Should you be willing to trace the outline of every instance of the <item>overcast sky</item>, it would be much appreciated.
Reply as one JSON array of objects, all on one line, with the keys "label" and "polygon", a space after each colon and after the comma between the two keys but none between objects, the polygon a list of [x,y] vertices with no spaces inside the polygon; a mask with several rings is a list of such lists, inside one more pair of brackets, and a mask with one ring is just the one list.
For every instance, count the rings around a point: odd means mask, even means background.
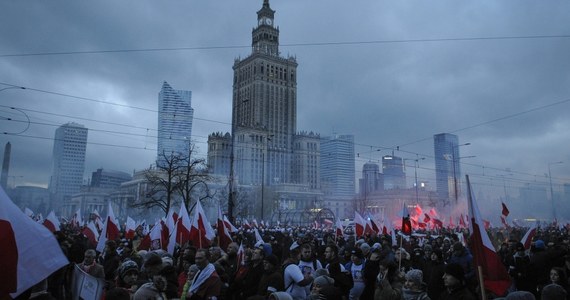
[{"label": "overcast sky", "polygon": [[[270,5],[276,12],[275,22],[280,30],[281,54],[297,56],[298,64],[298,130],[314,131],[324,136],[335,134],[355,134],[358,178],[363,162],[376,161],[393,150],[395,155],[412,159],[426,157],[419,163],[418,178],[435,186],[433,135],[442,132],[455,132],[462,143],[472,143],[460,148],[461,156],[477,156],[462,160],[462,172],[469,174],[478,192],[491,198],[506,192],[512,197],[518,197],[518,187],[527,183],[536,183],[548,188],[548,163],[565,161],[551,166],[555,193],[561,190],[561,184],[570,182],[570,1],[407,1],[273,0]],[[250,55],[251,35],[262,0],[182,1],[4,1],[0,2],[0,89],[13,85],[25,87],[29,90],[8,89],[0,92],[0,129],[6,133],[0,137],[1,146],[10,141],[13,147],[9,183],[44,185],[49,181],[54,132],[57,127],[72,120],[89,128],[85,178],[99,167],[129,172],[147,167],[156,158],[157,96],[163,81],[169,82],[173,88],[191,90],[195,113],[193,140],[205,155],[207,134],[217,131],[230,131],[231,112],[232,66],[235,58]],[[120,50],[164,49],[151,51],[131,51],[81,54],[35,55],[30,54]],[[413,162],[407,161],[408,182],[413,183]],[[31,121],[28,130],[23,114],[8,107],[24,110]],[[70,98],[65,94],[87,99]]]}]

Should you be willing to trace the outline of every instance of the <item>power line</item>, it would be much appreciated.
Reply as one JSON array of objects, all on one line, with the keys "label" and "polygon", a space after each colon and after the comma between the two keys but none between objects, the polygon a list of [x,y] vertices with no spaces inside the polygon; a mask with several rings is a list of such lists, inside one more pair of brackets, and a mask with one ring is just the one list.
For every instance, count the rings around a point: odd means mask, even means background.
[{"label": "power line", "polygon": [[[508,36],[486,37],[445,38],[417,39],[387,40],[353,41],[347,41],[317,42],[280,44],[280,47],[303,47],[353,45],[395,44],[412,43],[456,42],[461,41],[481,41],[504,40],[539,39],[549,39],[570,38],[570,35],[532,35],[530,36]],[[122,49],[110,50],[65,51],[55,52],[20,53],[2,54],[0,58],[5,57],[21,57],[44,56],[75,55],[98,54],[128,53],[153,52],[180,51],[214,50],[251,48],[251,45],[224,45],[220,46],[205,46],[183,47],[161,48]]]}]

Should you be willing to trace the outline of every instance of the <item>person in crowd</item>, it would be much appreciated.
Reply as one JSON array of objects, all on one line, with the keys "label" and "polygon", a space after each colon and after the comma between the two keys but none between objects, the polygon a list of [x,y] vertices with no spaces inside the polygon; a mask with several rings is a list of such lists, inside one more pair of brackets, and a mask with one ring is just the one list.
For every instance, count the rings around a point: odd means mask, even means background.
[{"label": "person in crowd", "polygon": [[[314,278],[314,272],[318,269],[323,269],[321,262],[314,257],[313,252],[313,248],[310,243],[305,243],[300,246],[301,252],[300,259],[298,265],[302,272],[305,277],[309,276]],[[305,286],[307,296],[311,293],[311,285]]]},{"label": "person in crowd", "polygon": [[370,256],[365,265],[363,271],[363,278],[365,287],[360,297],[362,299],[372,299],[374,295],[375,288],[376,278],[379,272],[380,264],[380,253],[381,249],[373,247],[374,250],[370,254]]},{"label": "person in crowd", "polygon": [[307,299],[312,300],[316,300],[321,299],[321,290],[326,287],[330,286],[334,287],[334,279],[326,275],[320,275],[314,279],[310,295]]},{"label": "person in crowd", "polygon": [[512,278],[514,282],[516,289],[520,291],[533,291],[535,285],[533,284],[532,279],[530,275],[530,261],[531,261],[530,257],[526,252],[523,244],[519,242],[515,247],[515,253],[509,261],[509,274]]},{"label": "person in crowd", "polygon": [[408,271],[412,269],[411,264],[411,255],[403,248],[398,248],[395,252],[395,256],[396,264],[398,264],[400,273],[402,273],[401,278]]},{"label": "person in crowd", "polygon": [[295,241],[291,246],[289,250],[290,256],[283,264],[284,274],[284,280],[285,292],[289,293],[294,300],[302,300],[307,299],[308,295],[305,287],[311,284],[314,278],[309,274],[303,274],[301,270],[298,265],[300,260],[301,254],[299,245]]},{"label": "person in crowd", "polygon": [[424,270],[424,282],[426,282],[428,295],[431,299],[437,299],[445,289],[444,283],[443,276],[445,272],[445,264],[444,264],[442,251],[436,247],[432,252],[430,261],[426,263]]},{"label": "person in crowd", "polygon": [[340,260],[338,255],[339,249],[335,244],[329,243],[325,249],[325,254],[326,268],[329,272],[329,276],[335,280],[334,285],[336,287],[340,290],[341,295],[347,299],[348,299],[349,293],[353,286],[352,275],[348,272],[346,270],[343,264],[341,264]]},{"label": "person in crowd", "polygon": [[262,246],[258,246],[257,248],[253,249],[251,260],[251,266],[249,272],[245,275],[242,288],[239,293],[241,299],[245,299],[256,294],[259,286],[260,280],[264,272],[264,264],[263,264],[265,253]]},{"label": "person in crowd", "polygon": [[138,276],[139,274],[139,270],[138,266],[136,262],[129,260],[125,260],[117,270],[116,287],[124,289],[130,294],[128,295],[134,295],[134,294],[138,288],[137,283]]},{"label": "person in crowd", "polygon": [[146,300],[150,299],[157,300],[164,300],[171,299],[165,294],[168,285],[167,278],[170,271],[168,268],[161,268],[157,273],[152,275],[152,281],[144,284],[135,292],[133,299],[136,300]]},{"label": "person in crowd", "polygon": [[450,263],[445,266],[444,280],[445,290],[438,299],[441,300],[456,300],[460,299],[467,300],[475,300],[476,298],[466,286],[464,269],[461,265],[454,263]]},{"label": "person in crowd", "polygon": [[93,276],[97,278],[105,279],[105,272],[103,266],[97,263],[96,260],[96,255],[97,255],[96,251],[92,249],[87,249],[84,254],[84,258],[83,262],[78,265],[79,267],[80,268],[88,274]]},{"label": "person in crowd", "polygon": [[539,299],[546,300],[561,300],[568,299],[568,294],[566,290],[561,286],[556,284],[551,284],[544,286],[544,287],[541,292],[541,298]]},{"label": "person in crowd", "polygon": [[568,280],[567,275],[562,267],[552,267],[550,271],[550,283],[559,285],[567,291],[567,294],[569,291]]},{"label": "person in crowd", "polygon": [[199,271],[200,270],[198,266],[195,264],[193,264],[189,266],[185,276],[183,277],[185,281],[181,281],[182,278],[180,276],[178,282],[179,284],[178,295],[179,299],[181,297],[184,290],[188,290],[195,276]]},{"label": "person in crowd", "polygon": [[353,282],[353,286],[349,293],[349,299],[352,300],[359,299],[364,290],[365,286],[363,272],[366,261],[362,252],[360,248],[353,248],[352,253],[351,262],[345,266],[346,270],[352,275]]},{"label": "person in crowd", "polygon": [[117,246],[116,242],[112,240],[108,240],[105,245],[104,253],[102,257],[102,263],[105,273],[105,280],[108,282],[113,282],[115,278],[115,273],[119,266],[120,266],[121,260],[117,252],[116,253]]},{"label": "person in crowd", "polygon": [[549,280],[550,270],[552,267],[551,260],[549,254],[546,250],[546,246],[543,240],[537,239],[531,248],[530,265],[529,269],[533,271],[530,272],[533,284],[536,287],[532,289],[536,292],[535,296],[540,296],[542,288],[549,283],[550,279]]},{"label": "person in crowd", "polygon": [[404,286],[402,290],[402,298],[405,300],[431,300],[427,293],[425,289],[425,284],[423,280],[423,271],[416,269],[412,269],[406,273]]},{"label": "person in crowd", "polygon": [[380,262],[380,266],[378,275],[376,281],[376,288],[374,296],[374,300],[400,300],[402,296],[402,289],[403,285],[400,277],[398,267],[394,261],[384,259]]},{"label": "person in crowd", "polygon": [[139,277],[137,283],[138,286],[142,286],[144,284],[152,281],[154,275],[158,274],[162,269],[163,264],[162,260],[158,254],[150,252],[145,255],[145,260],[143,264],[142,270],[139,274]]},{"label": "person in crowd", "polygon": [[210,259],[208,249],[198,249],[195,258],[196,264],[200,270],[197,273],[187,291],[184,289],[180,299],[197,300],[203,300],[216,298],[220,296],[222,286],[222,282],[215,269],[214,265],[209,262]]},{"label": "person in crowd", "polygon": [[279,259],[275,255],[271,254],[263,259],[263,265],[264,269],[263,274],[260,280],[258,289],[256,295],[249,297],[248,300],[259,300],[266,299],[271,293],[285,290],[284,289],[284,281],[282,273],[280,267]]}]

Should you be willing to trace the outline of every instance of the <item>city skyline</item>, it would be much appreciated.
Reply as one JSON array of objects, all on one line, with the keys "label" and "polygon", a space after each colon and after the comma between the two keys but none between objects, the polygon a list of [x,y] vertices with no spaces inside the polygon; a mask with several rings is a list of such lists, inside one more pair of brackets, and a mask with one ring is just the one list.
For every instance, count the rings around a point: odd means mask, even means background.
[{"label": "city skyline", "polygon": [[[282,55],[294,54],[299,58],[298,82],[298,130],[311,130],[325,136],[335,133],[355,135],[357,175],[367,161],[377,161],[390,152],[404,159],[425,158],[418,166],[418,180],[435,185],[435,163],[433,153],[433,134],[449,131],[472,145],[462,150],[462,155],[478,156],[461,165],[463,174],[470,174],[475,187],[494,197],[505,189],[516,196],[521,185],[536,182],[549,190],[547,172],[551,169],[555,193],[570,179],[570,162],[566,134],[570,125],[567,117],[569,82],[567,53],[569,41],[563,26],[568,3],[558,0],[545,5],[507,1],[491,5],[430,2],[411,6],[400,3],[365,3],[368,9],[341,2],[324,2],[271,2],[280,31]],[[86,124],[90,131],[87,149],[86,175],[100,167],[128,171],[147,167],[156,158],[156,88],[164,80],[193,91],[193,105],[196,113],[193,138],[205,156],[207,135],[212,132],[231,132],[232,63],[236,57],[246,57],[250,51],[251,29],[257,26],[255,15],[262,0],[243,3],[227,2],[175,5],[158,8],[150,3],[113,4],[113,11],[109,11],[110,1],[98,5],[71,3],[50,6],[38,3],[2,3],[3,42],[0,47],[0,82],[27,87],[27,90],[9,89],[0,92],[3,115],[21,122],[2,121],[3,134],[0,144],[12,143],[11,176],[18,176],[16,184],[46,185],[49,178],[50,148],[53,144],[54,128],[70,121]],[[172,49],[182,47],[205,49],[29,56],[5,56],[15,54],[133,49]],[[25,115],[8,107],[21,108],[30,119],[30,128],[25,131]],[[197,29],[208,23],[209,35]],[[188,18],[176,17],[183,11],[190,13]],[[60,40],[48,32],[58,29]],[[75,30],[60,24],[66,19]],[[315,16],[328,21],[316,24]],[[17,35],[7,29],[20,28]],[[407,183],[414,182],[407,171]],[[150,11],[153,19],[143,18]],[[37,34],[53,37],[49,41]],[[70,98],[63,95],[71,95],[87,99]],[[549,165],[560,160],[565,164]],[[24,19],[40,21],[25,23]]]}]

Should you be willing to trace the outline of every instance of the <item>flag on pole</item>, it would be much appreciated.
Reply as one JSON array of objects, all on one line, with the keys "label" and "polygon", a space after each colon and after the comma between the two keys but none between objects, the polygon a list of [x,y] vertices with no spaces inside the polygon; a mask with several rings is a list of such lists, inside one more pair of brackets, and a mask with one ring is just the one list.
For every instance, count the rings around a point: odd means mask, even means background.
[{"label": "flag on pole", "polygon": [[533,223],[529,229],[525,234],[521,240],[521,243],[524,245],[525,249],[530,249],[532,240],[536,234],[537,230],[537,223]]},{"label": "flag on pole", "polygon": [[427,214],[423,214],[425,215],[424,218],[424,223],[429,223],[431,220],[430,216]]},{"label": "flag on pole", "polygon": [[370,219],[369,219],[372,230],[377,234],[381,231],[380,230],[379,228],[372,219],[371,217]]},{"label": "flag on pole", "polygon": [[93,221],[90,221],[84,229],[83,227],[82,234],[86,236],[92,246],[96,246],[98,242],[99,238],[99,233]]},{"label": "flag on pole", "polygon": [[509,214],[510,213],[506,205],[504,205],[506,204],[502,202],[501,205],[502,203],[502,215],[506,218]]},{"label": "flag on pole", "polygon": [[416,205],[415,208],[416,216],[420,216],[424,213],[423,212],[422,208],[418,205]]},{"label": "flag on pole", "polygon": [[60,223],[56,216],[55,215],[54,211],[52,210],[48,215],[44,221],[43,224],[52,232],[60,231]]},{"label": "flag on pole", "polygon": [[412,232],[412,226],[410,218],[410,215],[406,206],[404,202],[402,212],[402,225],[401,229],[402,233],[406,235],[410,235]]},{"label": "flag on pole", "polygon": [[231,234],[232,233],[238,232],[237,228],[232,224],[231,223],[227,217],[227,216],[223,215],[224,225],[225,226]]},{"label": "flag on pole", "polygon": [[460,217],[459,224],[461,228],[465,228],[467,227],[465,222],[463,214],[461,214]]},{"label": "flag on pole", "polygon": [[228,245],[233,241],[229,232],[224,223],[222,212],[220,207],[218,207],[217,231],[219,240],[218,245],[220,247],[224,250],[227,249]]},{"label": "flag on pole", "polygon": [[200,248],[209,247],[212,239],[215,237],[215,233],[210,223],[207,218],[199,200],[198,200],[195,207],[194,216],[192,220],[192,224],[190,232],[190,239],[193,243],[193,245]]},{"label": "flag on pole", "polygon": [[355,210],[355,215],[354,222],[356,238],[364,235],[366,227],[367,227],[367,223],[361,215],[356,211]]},{"label": "flag on pole", "polygon": [[103,253],[107,240],[115,240],[120,237],[119,226],[118,221],[117,223],[110,201],[108,204],[108,211],[107,209],[108,214],[103,225],[103,228],[97,245],[96,250]]},{"label": "flag on pole", "polygon": [[482,226],[483,222],[470,183],[468,174],[466,178],[468,193],[468,202],[469,214],[471,217],[470,227],[471,237],[471,247],[475,265],[481,267],[483,275],[485,288],[491,291],[498,296],[504,296],[511,283],[509,275],[500,258],[495,251],[495,249],[487,233]]},{"label": "flag on pole", "polygon": [[134,237],[136,229],[136,222],[131,217],[127,216],[126,226],[125,231],[125,238],[132,240]]},{"label": "flag on pole", "polygon": [[251,226],[246,218],[244,218],[242,222],[242,227],[247,230],[247,229],[251,229],[252,228]]},{"label": "flag on pole", "polygon": [[245,253],[243,245],[243,243],[240,243],[240,245],[238,249],[237,256],[237,264],[239,270],[239,266],[241,266],[245,265]]},{"label": "flag on pole", "polygon": [[176,236],[175,234],[176,241],[179,245],[183,245],[190,240],[190,231],[192,226],[189,215],[184,202],[182,202],[180,208],[176,225]]},{"label": "flag on pole", "polygon": [[0,289],[0,299],[9,299],[14,298],[69,263],[62,251],[54,235],[42,225],[27,217],[9,198],[2,188],[0,188],[0,267],[2,271]]},{"label": "flag on pole", "polygon": [[261,245],[265,244],[265,243],[257,229],[258,228],[254,228],[254,232],[256,240],[255,247],[259,247]]}]

